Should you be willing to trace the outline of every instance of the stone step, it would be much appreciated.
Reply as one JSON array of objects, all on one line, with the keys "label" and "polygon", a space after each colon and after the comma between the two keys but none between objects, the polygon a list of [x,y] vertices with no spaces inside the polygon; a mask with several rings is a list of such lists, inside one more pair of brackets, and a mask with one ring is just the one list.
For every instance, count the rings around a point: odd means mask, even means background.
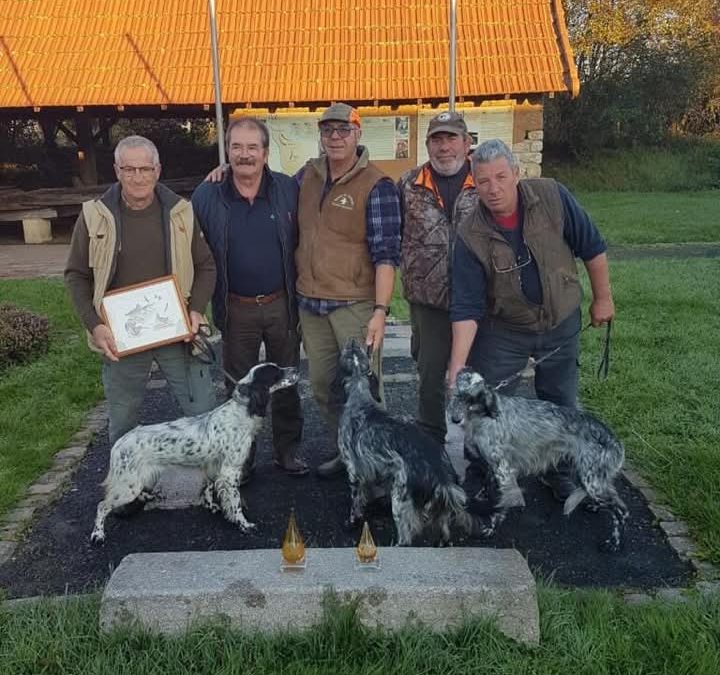
[{"label": "stone step", "polygon": [[397,629],[414,622],[438,632],[459,625],[466,619],[476,617],[492,619],[503,633],[519,642],[538,644],[540,633],[535,581],[524,558],[514,549],[392,547],[379,549],[380,569],[357,569],[354,549],[307,549],[307,568],[301,571],[282,571],[280,550],[216,551],[130,554],[123,559],[106,586],[100,608],[100,625],[105,632],[134,621],[157,633],[180,634],[195,620],[224,620],[237,629],[273,632],[311,627],[321,621],[328,591],[334,592],[341,601],[358,601],[358,617],[365,625]]}]

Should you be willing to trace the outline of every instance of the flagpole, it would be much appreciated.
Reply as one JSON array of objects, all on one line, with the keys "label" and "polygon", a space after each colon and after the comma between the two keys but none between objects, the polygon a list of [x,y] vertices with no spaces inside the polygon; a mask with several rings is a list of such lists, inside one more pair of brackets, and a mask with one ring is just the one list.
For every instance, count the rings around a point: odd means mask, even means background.
[{"label": "flagpole", "polygon": [[224,130],[219,62],[217,32],[215,0],[208,0],[208,5],[210,24],[214,87],[217,139],[220,164],[226,164],[226,159],[224,137]]},{"label": "flagpole", "polygon": [[449,111],[455,111],[456,86],[456,62],[457,40],[457,31],[456,18],[457,0],[450,0],[449,15]]}]

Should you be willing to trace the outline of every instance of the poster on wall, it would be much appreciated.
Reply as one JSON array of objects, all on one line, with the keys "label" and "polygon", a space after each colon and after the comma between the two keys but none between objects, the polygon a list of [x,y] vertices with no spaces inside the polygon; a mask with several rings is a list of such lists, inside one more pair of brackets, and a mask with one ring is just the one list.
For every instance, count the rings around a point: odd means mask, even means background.
[{"label": "poster on wall", "polygon": [[367,116],[362,118],[362,137],[360,142],[368,148],[371,160],[375,161],[400,159],[409,157],[409,118],[405,116]]},{"label": "poster on wall", "polygon": [[[319,141],[318,122],[320,113],[272,114],[263,118],[270,133],[270,149],[268,163],[271,169],[292,175],[302,167],[308,159],[319,156],[321,149]],[[362,134],[360,143],[368,148],[372,161],[403,159],[409,157],[410,151],[409,142],[410,121],[408,116],[362,116]]]},{"label": "poster on wall", "polygon": [[[463,115],[474,146],[488,139],[499,138],[512,147],[513,131],[513,106],[487,106],[476,108],[460,108],[456,111]],[[433,110],[419,110],[418,116],[417,158],[418,164],[427,161],[428,157],[425,142],[426,134],[430,119],[443,111],[439,109]]]},{"label": "poster on wall", "polygon": [[318,156],[320,151],[317,121],[319,116],[313,113],[304,115],[269,115],[264,119],[270,133],[270,149],[268,163],[271,169],[291,175],[295,173],[305,164],[308,159]]}]

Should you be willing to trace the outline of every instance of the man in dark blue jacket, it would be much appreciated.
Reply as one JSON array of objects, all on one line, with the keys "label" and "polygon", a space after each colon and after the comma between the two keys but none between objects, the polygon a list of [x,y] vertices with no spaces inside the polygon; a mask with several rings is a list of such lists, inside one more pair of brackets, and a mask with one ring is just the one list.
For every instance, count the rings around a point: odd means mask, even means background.
[{"label": "man in dark blue jacket", "polygon": [[[241,379],[258,360],[261,343],[265,343],[266,359],[282,366],[299,366],[298,320],[295,293],[295,270],[294,255],[297,242],[297,182],[289,176],[271,171],[266,165],[269,152],[269,133],[265,124],[256,118],[246,117],[232,121],[226,132],[226,144],[231,171],[227,172],[221,183],[203,182],[194,192],[191,202],[216,262],[217,278],[212,304],[214,321],[223,335],[225,369],[236,379]],[[305,475],[308,471],[306,464],[295,455],[302,433],[303,419],[297,387],[275,391],[272,400],[273,460],[275,465],[290,475]]]}]

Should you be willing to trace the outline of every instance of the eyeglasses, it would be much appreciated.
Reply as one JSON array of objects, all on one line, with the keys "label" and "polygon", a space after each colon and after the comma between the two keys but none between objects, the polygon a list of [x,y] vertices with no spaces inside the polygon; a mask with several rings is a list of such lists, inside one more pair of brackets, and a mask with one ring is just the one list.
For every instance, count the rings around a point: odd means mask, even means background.
[{"label": "eyeglasses", "polygon": [[524,240],[523,243],[525,250],[525,257],[518,256],[515,264],[505,268],[498,268],[495,262],[495,259],[491,257],[493,267],[495,272],[499,274],[509,273],[517,270],[529,265],[532,261],[532,256],[527,244]]},{"label": "eyeglasses", "polygon": [[320,126],[320,136],[327,138],[331,138],[336,131],[340,138],[347,138],[353,130],[353,126],[349,125],[334,126],[328,125],[324,125]]},{"label": "eyeglasses", "polygon": [[153,175],[155,171],[155,166],[143,166],[139,167],[129,166],[121,166],[117,168],[124,176],[129,177],[135,175],[140,175],[141,177],[146,179]]}]

